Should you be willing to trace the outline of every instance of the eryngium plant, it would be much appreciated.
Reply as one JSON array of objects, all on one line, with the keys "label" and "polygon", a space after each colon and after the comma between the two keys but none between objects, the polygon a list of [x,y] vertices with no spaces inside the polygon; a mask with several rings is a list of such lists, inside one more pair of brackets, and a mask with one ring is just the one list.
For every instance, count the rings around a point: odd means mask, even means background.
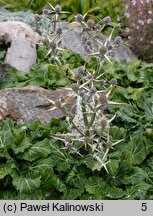
[{"label": "eryngium plant", "polygon": [[[106,166],[109,161],[109,157],[108,157],[110,150],[114,148],[115,145],[121,142],[121,140],[114,140],[110,134],[111,123],[115,117],[115,115],[110,117],[107,112],[107,106],[110,104],[117,104],[117,103],[110,101],[109,97],[113,89],[117,84],[117,80],[113,78],[113,79],[108,82],[103,79],[103,74],[101,73],[101,69],[105,61],[109,61],[111,64],[110,55],[114,47],[121,43],[121,39],[118,35],[112,42],[112,35],[114,28],[108,37],[104,37],[101,41],[100,36],[101,32],[105,25],[109,25],[111,22],[111,17],[106,17],[99,23],[95,23],[95,21],[91,19],[85,21],[85,16],[79,14],[75,17],[75,21],[79,22],[82,27],[84,33],[80,42],[84,45],[90,58],[94,58],[94,61],[96,61],[96,68],[91,70],[87,68],[88,62],[84,65],[79,67],[75,72],[72,77],[75,81],[68,90],[70,91],[69,97],[64,100],[54,101],[47,99],[55,106],[48,110],[53,110],[57,108],[61,109],[65,114],[69,127],[69,132],[64,134],[57,134],[52,137],[57,140],[64,141],[65,147],[70,153],[74,153],[82,157],[88,153],[98,164],[98,171],[103,167],[107,170]],[[66,106],[69,102],[70,100],[72,104],[72,111],[68,112]],[[57,35],[57,29],[55,29],[55,35]],[[56,37],[54,38],[50,41],[54,41]],[[47,11],[44,12],[48,15]]]},{"label": "eryngium plant", "polygon": [[142,59],[148,61],[153,61],[153,1],[151,0],[132,0],[131,2],[130,0],[128,12],[129,12],[129,31],[130,29],[129,35],[130,33],[129,38],[131,49]]}]

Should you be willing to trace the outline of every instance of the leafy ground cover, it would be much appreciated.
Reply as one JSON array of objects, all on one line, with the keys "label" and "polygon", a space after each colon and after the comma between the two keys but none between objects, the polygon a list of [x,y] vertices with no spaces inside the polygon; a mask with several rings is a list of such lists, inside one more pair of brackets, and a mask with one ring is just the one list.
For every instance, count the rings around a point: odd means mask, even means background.
[{"label": "leafy ground cover", "polygon": [[[153,64],[148,64],[138,61],[130,64],[114,63],[111,66],[106,63],[102,69],[103,79],[117,78],[118,84],[111,94],[111,100],[118,102],[125,103],[125,105],[113,106],[108,107],[108,112],[112,115],[117,112],[117,115],[113,122],[113,126],[110,131],[110,134],[114,140],[122,140],[109,155],[109,162],[107,165],[108,173],[103,169],[97,171],[97,165],[91,156],[88,154],[81,158],[80,156],[69,151],[62,142],[54,139],[54,134],[58,132],[65,132],[69,129],[66,121],[54,119],[47,124],[43,124],[39,122],[32,122],[23,126],[18,126],[11,119],[7,119],[0,123],[0,190],[1,192],[0,199],[153,199],[153,128],[153,106],[152,102],[153,96],[152,90],[153,78]],[[37,85],[49,89],[64,86],[68,86],[72,81],[64,76],[64,74],[69,77],[65,66],[62,67],[63,75],[59,73],[55,65],[49,63],[49,59],[44,61],[40,56],[38,63],[34,65],[31,71],[28,75],[23,75],[21,72],[14,69],[9,72],[7,79],[0,88],[33,85]],[[77,55],[71,52],[66,51],[63,55],[69,60],[69,67],[74,69],[80,66],[85,61]],[[90,67],[94,67],[94,62],[91,63]],[[5,53],[1,52],[2,59]]]},{"label": "leafy ground cover", "polygon": [[[0,199],[88,199],[94,199],[98,200],[103,199],[122,199],[126,200],[131,199],[153,199],[153,105],[152,101],[153,97],[152,89],[153,79],[153,64],[137,61],[130,63],[114,63],[110,64],[101,60],[107,52],[106,46],[99,45],[99,57],[91,59],[91,62],[86,62],[78,55],[66,50],[61,52],[58,56],[56,50],[50,45],[56,45],[49,41],[57,43],[60,42],[53,39],[56,33],[56,40],[60,33],[59,28],[55,31],[48,42],[48,47],[55,58],[54,60],[48,56],[44,58],[49,49],[38,48],[38,58],[37,62],[31,69],[30,73],[25,75],[15,69],[11,69],[8,73],[5,81],[0,87],[1,90],[10,87],[20,87],[30,85],[36,85],[48,89],[55,89],[61,87],[67,87],[74,86],[72,76],[81,66],[85,66],[85,70],[91,75],[84,78],[81,74],[81,84],[85,84],[86,93],[89,93],[90,98],[101,89],[98,85],[90,86],[90,81],[86,79],[93,79],[93,71],[100,74],[100,79],[102,86],[102,92],[104,97],[111,90],[109,101],[115,101],[114,106],[107,104],[105,111],[112,119],[109,130],[109,146],[107,146],[108,142],[103,142],[101,146],[103,148],[98,153],[105,153],[109,148],[109,153],[106,158],[107,162],[105,167],[100,167],[98,160],[93,159],[94,154],[86,151],[88,150],[78,140],[73,145],[65,145],[65,143],[56,137],[57,133],[64,134],[70,131],[70,124],[65,120],[53,119],[48,124],[43,124],[37,121],[28,123],[27,125],[19,126],[12,120],[8,118],[0,123]],[[90,48],[91,43],[90,39],[94,24],[93,20],[84,21],[84,17],[79,13],[75,18],[82,24],[84,29],[89,33],[87,48]],[[54,27],[56,27],[56,22],[62,9],[58,6],[52,8],[52,12],[55,18]],[[96,130],[94,136],[99,138],[100,136],[105,139],[103,131]],[[0,60],[3,61],[6,52],[3,48],[0,52]],[[121,141],[117,145],[113,146],[111,140],[117,140]],[[110,17],[107,16],[104,20],[105,24],[110,23]],[[120,44],[121,38],[117,36],[116,44]],[[83,118],[89,123],[86,114]],[[95,117],[95,109],[91,116]],[[48,15],[48,9],[43,12]],[[92,143],[88,139],[87,144]],[[102,67],[97,65],[103,63]],[[105,103],[107,98],[103,97]]]}]

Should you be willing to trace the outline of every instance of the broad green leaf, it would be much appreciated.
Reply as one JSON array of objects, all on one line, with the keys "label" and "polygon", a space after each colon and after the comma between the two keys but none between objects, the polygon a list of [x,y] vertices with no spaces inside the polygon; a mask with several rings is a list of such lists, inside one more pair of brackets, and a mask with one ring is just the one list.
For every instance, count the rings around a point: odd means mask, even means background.
[{"label": "broad green leaf", "polygon": [[65,195],[67,193],[67,189],[66,185],[61,179],[57,178],[56,177],[56,181],[54,185],[55,185],[57,191],[58,189],[59,192],[63,192]]},{"label": "broad green leaf", "polygon": [[[94,200],[95,198],[96,197],[92,194],[84,193],[80,196],[80,200]],[[96,200],[98,200],[102,199],[100,198],[98,199]]]},{"label": "broad green leaf", "polygon": [[95,161],[91,155],[86,155],[82,158],[81,158],[80,162],[82,163],[80,164],[85,164],[88,168],[92,169],[94,167],[95,163]]},{"label": "broad green leaf", "polygon": [[145,115],[147,120],[149,121],[153,121],[153,103],[152,99],[147,99],[146,101],[145,99],[144,105]]},{"label": "broad green leaf", "polygon": [[126,100],[130,98],[130,97],[128,92],[126,88],[119,86],[117,86],[113,91],[111,97],[112,95],[112,100],[118,102],[128,102],[128,100]]},{"label": "broad green leaf", "polygon": [[48,139],[44,139],[44,140],[32,145],[32,146],[21,155],[20,158],[28,161],[33,161],[40,158],[46,158],[51,152],[50,144],[49,143]]},{"label": "broad green leaf", "polygon": [[1,164],[0,167],[0,179],[2,179],[7,175],[11,175],[13,171],[14,168],[16,168],[16,166],[13,160],[4,164]]},{"label": "broad green leaf", "polygon": [[146,88],[147,87],[138,88],[134,88],[130,87],[126,90],[131,94],[131,98],[134,100],[137,100],[141,97],[143,93]]},{"label": "broad green leaf", "polygon": [[94,176],[93,176],[89,178],[88,181],[85,186],[86,190],[89,194],[107,194],[107,193],[109,189],[109,187],[107,183],[105,182],[104,181],[102,177]]},{"label": "broad green leaf", "polygon": [[99,171],[103,168],[100,162],[95,160],[94,159],[94,163],[92,167],[91,166],[92,171]]},{"label": "broad green leaf", "polygon": [[139,168],[140,167],[135,167],[133,173],[128,175],[129,176],[123,176],[122,181],[123,184],[128,185],[126,184],[133,185],[138,184],[145,180],[146,176],[145,170],[144,172],[143,169]]},{"label": "broad green leaf", "polygon": [[145,133],[144,135],[148,138],[153,141],[153,128],[146,128]]},{"label": "broad green leaf", "polygon": [[52,188],[53,187],[56,180],[56,175],[55,177],[54,173],[53,169],[50,169],[45,172],[40,173],[41,177],[41,187],[40,185],[41,189],[46,190],[48,190]]},{"label": "broad green leaf", "polygon": [[15,145],[14,137],[11,131],[9,130],[2,129],[4,130],[0,131],[0,135],[1,147],[2,149],[6,149],[7,150],[16,146]]},{"label": "broad green leaf", "polygon": [[119,199],[123,197],[124,197],[125,193],[122,189],[114,186],[110,188],[107,195],[105,196],[111,199]]},{"label": "broad green leaf", "polygon": [[62,197],[63,200],[72,200],[79,199],[80,196],[84,193],[84,189],[82,187],[80,188],[74,189],[76,188],[72,189],[74,188],[69,188],[67,189],[67,193],[65,193]]},{"label": "broad green leaf", "polygon": [[66,86],[68,81],[67,80],[63,78],[63,79],[58,80],[60,81],[56,81],[56,85],[59,86],[64,86],[62,87]]},{"label": "broad green leaf", "polygon": [[153,155],[152,158],[151,156],[149,160],[147,160],[147,164],[149,168],[150,167],[153,172]]},{"label": "broad green leaf", "polygon": [[111,159],[109,163],[108,162],[107,167],[109,174],[109,175],[113,176],[117,174],[119,166],[121,161],[119,160],[117,160]]},{"label": "broad green leaf", "polygon": [[144,182],[141,182],[143,183],[132,185],[131,187],[129,186],[126,191],[125,191],[127,195],[126,195],[125,199],[132,200],[142,200],[147,199],[146,195],[149,190],[151,189],[152,185],[150,184],[148,184]]},{"label": "broad green leaf", "polygon": [[16,70],[18,69],[12,68],[8,71],[8,72],[6,81],[0,86],[0,89],[4,88],[8,88],[15,87],[25,86],[27,83],[26,81],[28,80],[27,75],[26,76],[23,72]]},{"label": "broad green leaf", "polygon": [[112,139],[115,141],[122,140],[124,138],[125,134],[125,129],[123,128],[119,128],[115,126],[114,127],[110,127],[109,133],[111,137],[112,135]]},{"label": "broad green leaf", "polygon": [[71,167],[74,162],[74,159],[70,154],[66,153],[67,152],[63,150],[61,145],[59,146],[55,144],[52,144],[50,141],[50,145],[52,150],[52,158],[54,162],[54,165],[57,167],[58,171],[68,171]]},{"label": "broad green leaf", "polygon": [[37,189],[34,193],[34,191],[30,194],[21,193],[17,193],[17,191],[13,190],[7,190],[0,193],[0,200],[42,200],[46,199],[45,195],[41,190]]},{"label": "broad green leaf", "polygon": [[66,123],[67,122],[59,119],[52,119],[49,125],[50,129],[51,128],[53,129],[49,132],[52,134],[54,134],[58,132],[62,133],[67,131],[68,124]]},{"label": "broad green leaf", "polygon": [[126,74],[129,80],[129,81],[133,82],[138,80],[140,76],[139,71],[137,69],[138,64],[139,66],[139,62],[135,62],[137,63],[134,65],[130,64],[132,65],[129,64],[128,70],[127,74]]},{"label": "broad green leaf", "polygon": [[29,148],[31,144],[29,139],[26,135],[24,126],[19,128],[14,126],[13,122],[10,120],[8,119],[7,118],[2,127],[2,131],[0,131],[0,138],[3,148],[8,149],[6,150],[12,149],[14,152],[16,154],[24,152],[27,148]]},{"label": "broad green leaf", "polygon": [[33,162],[30,167],[29,170],[33,173],[37,175],[40,175],[44,173],[50,171],[48,170],[52,170],[53,166],[53,161],[51,157],[49,157],[47,158],[38,160]]},{"label": "broad green leaf", "polygon": [[144,77],[143,81],[145,82],[148,82],[152,84],[153,82],[153,64],[149,63],[151,64],[144,63],[143,65],[142,63],[142,66],[140,70],[141,75],[143,72],[143,79]]},{"label": "broad green leaf", "polygon": [[144,138],[144,143],[145,141],[147,151],[152,152],[153,152],[153,132],[152,128],[150,132],[150,128],[149,130],[145,131]]},{"label": "broad green leaf", "polygon": [[28,178],[21,176],[15,175],[13,176],[13,180],[12,182],[16,189],[17,190],[21,193],[31,193],[39,188],[41,184],[41,177],[33,178]]},{"label": "broad green leaf", "polygon": [[117,112],[117,116],[119,116],[122,120],[123,121],[127,122],[128,123],[138,123],[135,117],[138,117],[136,116],[135,115],[136,111],[135,108],[129,105],[130,106],[122,106],[120,110],[118,111]]},{"label": "broad green leaf", "polygon": [[136,165],[141,164],[144,160],[146,156],[146,149],[142,134],[139,133],[131,137],[131,139],[128,144],[127,147],[127,149],[131,152],[132,160],[132,164]]},{"label": "broad green leaf", "polygon": [[17,194],[15,190],[4,190],[6,191],[1,191],[0,196],[0,200],[14,200],[18,199],[16,195]]},{"label": "broad green leaf", "polygon": [[[18,137],[15,137],[16,146],[13,148],[14,153],[17,154],[22,153],[32,145],[30,142],[29,138],[24,134],[23,136],[21,133],[21,137],[19,134]],[[18,142],[17,144],[17,139],[19,139]]]},{"label": "broad green leaf", "polygon": [[[153,169],[151,169],[149,168],[149,164],[150,164],[148,160],[143,169],[144,170],[146,174],[145,178],[146,182],[153,185]],[[148,165],[148,166],[147,167],[147,165]]]},{"label": "broad green leaf", "polygon": [[77,188],[82,188],[82,187],[84,188],[85,183],[86,185],[87,179],[85,172],[85,169],[82,167],[78,167],[74,166],[72,170],[69,173],[66,179],[66,183],[70,186]]}]

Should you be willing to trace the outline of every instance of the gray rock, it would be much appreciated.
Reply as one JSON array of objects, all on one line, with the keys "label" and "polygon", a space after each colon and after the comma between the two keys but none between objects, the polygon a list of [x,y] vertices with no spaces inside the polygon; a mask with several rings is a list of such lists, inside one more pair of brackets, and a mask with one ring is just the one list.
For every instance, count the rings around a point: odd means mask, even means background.
[{"label": "gray rock", "polygon": [[[44,123],[49,121],[50,119],[55,118],[62,118],[65,116],[63,112],[58,108],[49,111],[53,106],[53,104],[48,100],[56,101],[60,100],[62,98],[69,97],[67,96],[71,93],[69,91],[64,89],[54,90],[46,90],[42,88],[34,86],[26,86],[28,87],[18,88],[13,88],[7,89],[0,91],[0,120],[2,120],[7,117],[10,117],[15,120],[17,124],[22,125],[27,123],[30,121],[39,120]],[[72,105],[69,101],[65,108],[68,110],[70,109]]]},{"label": "gray rock", "polygon": [[137,58],[133,52],[127,47],[123,45],[122,45],[118,47],[116,47],[113,58],[113,61],[122,62],[122,61],[128,63],[132,62],[133,61],[137,60]]},{"label": "gray rock", "polygon": [[[58,24],[63,28],[62,42],[62,46],[71,50],[79,54],[84,58],[87,59],[87,54],[88,54],[83,45],[80,43],[82,34],[83,34],[82,29],[77,28],[73,27],[69,27],[66,22]],[[24,22],[32,27],[33,30],[36,30],[35,21],[35,15],[30,12],[25,12],[5,13],[0,12],[0,21],[6,21],[11,20]],[[114,61],[123,61],[128,63],[129,62],[137,60],[137,58],[129,48],[123,45],[116,48],[112,59]],[[44,36],[48,33],[48,29],[52,29],[52,25],[49,19],[45,18],[47,17],[43,15],[41,17],[41,21],[37,22],[37,26]],[[103,38],[102,34],[101,36],[101,40]]]},{"label": "gray rock", "polygon": [[46,35],[48,31],[48,29],[52,28],[52,25],[50,20],[44,15],[40,15],[41,19],[41,20],[36,22],[35,16],[36,15],[30,12],[15,12],[5,13],[0,11],[0,22],[9,21],[18,21],[23,22],[30,26],[31,26],[31,28],[35,31],[38,27],[41,33],[42,32],[43,35]]},{"label": "gray rock", "polygon": [[7,50],[4,62],[11,65],[13,67],[17,68],[17,69],[22,71],[25,73],[29,72],[31,66],[36,63],[37,56],[36,49],[36,43],[38,43],[40,39],[40,35],[32,30],[31,27],[26,24],[22,22],[16,21],[7,21],[5,22],[0,22],[0,42],[4,43],[5,44],[10,44],[10,45]]},{"label": "gray rock", "polygon": [[[82,42],[81,44],[81,39],[82,35],[85,35],[81,29],[73,29],[65,28],[62,37],[62,46],[68,49],[70,49],[74,52],[78,53],[80,55],[85,59],[88,60],[88,52],[85,48],[84,44]],[[121,46],[116,47],[112,53],[111,59],[112,61],[123,62],[123,61],[127,63],[137,60],[137,58],[134,54],[129,48],[124,45],[119,45]],[[102,41],[105,37],[105,36],[101,34],[99,40]],[[95,46],[94,49],[96,51],[97,51]]]}]

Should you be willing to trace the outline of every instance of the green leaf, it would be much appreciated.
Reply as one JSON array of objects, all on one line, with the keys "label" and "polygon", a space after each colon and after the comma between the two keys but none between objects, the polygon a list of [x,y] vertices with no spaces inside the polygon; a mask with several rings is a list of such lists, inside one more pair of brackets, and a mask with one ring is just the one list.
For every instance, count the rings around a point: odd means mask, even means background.
[{"label": "green leaf", "polygon": [[126,90],[132,95],[130,95],[133,100],[138,100],[142,95],[144,91],[147,87],[138,88],[134,88],[130,87]]},{"label": "green leaf", "polygon": [[0,196],[0,200],[14,200],[18,199],[16,195],[16,191],[14,190],[4,190],[6,191],[1,191]]},{"label": "green leaf", "polygon": [[72,200],[79,199],[79,197],[83,194],[84,190],[82,187],[80,188],[75,189],[71,188],[67,189],[67,193],[65,193],[62,197],[63,200]]},{"label": "green leaf", "polygon": [[91,166],[92,171],[100,171],[102,168],[101,163],[98,161],[94,160],[94,163],[92,167]]},{"label": "green leaf", "polygon": [[128,70],[126,74],[128,78],[131,82],[137,81],[139,79],[140,75],[139,70],[137,69],[140,63],[141,62],[137,61],[133,64],[129,64],[128,66]]},{"label": "green leaf", "polygon": [[53,161],[51,157],[49,157],[47,158],[38,160],[33,162],[30,167],[30,172],[31,170],[32,174],[40,175],[44,173],[50,171],[48,170],[52,170],[53,166]]},{"label": "green leaf", "polygon": [[120,188],[114,186],[112,187],[111,187],[107,195],[105,196],[111,199],[119,199],[124,197],[125,196],[125,192]]},{"label": "green leaf", "polygon": [[152,185],[150,184],[148,184],[144,182],[142,182],[142,183],[134,185],[130,186],[132,187],[129,186],[126,191],[125,191],[127,195],[126,195],[125,199],[134,200],[142,200],[147,199],[146,195],[149,190],[151,189]]},{"label": "green leaf", "polygon": [[34,176],[36,177],[40,176],[41,178],[41,189],[45,190],[49,189],[48,190],[52,187],[53,187],[53,186],[56,181],[56,177],[53,170],[53,162],[51,157],[49,157],[45,159],[39,159],[41,160],[34,161],[29,169],[30,173],[30,176]]},{"label": "green leaf", "polygon": [[38,190],[34,191],[30,194],[21,193],[17,193],[17,191],[13,190],[6,190],[2,192],[1,191],[0,198],[2,200],[44,200],[46,198],[44,194],[41,190],[37,189]]},{"label": "green leaf", "polygon": [[108,193],[109,187],[107,183],[105,182],[104,181],[102,177],[94,176],[93,176],[89,178],[88,181],[85,186],[86,190],[89,194],[97,194],[106,195]]},{"label": "green leaf", "polygon": [[18,69],[12,68],[8,71],[8,72],[6,81],[2,84],[1,88],[5,88],[18,87],[24,86],[28,83],[26,82],[28,79],[27,74],[26,76],[23,72],[16,70]]},{"label": "green leaf", "polygon": [[56,83],[57,86],[64,86],[62,87],[66,86],[68,81],[67,80],[63,78],[63,79],[58,80]]},{"label": "green leaf", "polygon": [[111,159],[109,163],[108,162],[107,167],[109,174],[109,175],[114,176],[117,174],[120,163],[120,160],[115,160]]},{"label": "green leaf", "polygon": [[86,185],[87,179],[85,172],[85,169],[82,167],[80,167],[74,166],[68,175],[66,179],[66,183],[70,186],[77,188],[82,188],[82,187],[84,188],[85,183]]},{"label": "green leaf", "polygon": [[42,157],[42,158],[46,158],[51,152],[50,144],[49,143],[48,139],[44,139],[44,140],[32,145],[30,148],[21,155],[20,154],[20,158],[28,161],[33,161],[38,159]]},{"label": "green leaf", "polygon": [[122,106],[120,110],[118,111],[117,112],[117,116],[121,118],[123,122],[124,121],[128,123],[138,123],[136,119],[137,116],[134,114],[137,113],[136,109],[134,109],[136,108],[130,105],[126,106]]},{"label": "green leaf", "polygon": [[60,191],[58,192],[63,192],[65,195],[67,192],[67,188],[65,184],[62,180],[57,177],[56,180],[55,184],[54,184],[56,188],[56,190]]},{"label": "green leaf", "polygon": [[33,178],[28,178],[21,176],[14,175],[13,178],[12,184],[13,182],[13,184],[20,193],[31,193],[40,187],[41,181],[41,177]]},{"label": "green leaf", "polygon": [[147,166],[151,168],[152,172],[153,170],[153,156],[148,160],[147,161]]},{"label": "green leaf", "polygon": [[153,121],[153,103],[152,99],[147,98],[149,99],[145,100],[144,105],[144,110],[146,118],[148,121]]},{"label": "green leaf", "polygon": [[146,81],[152,84],[153,82],[153,64],[149,63],[151,64],[144,63],[143,65],[142,63],[142,66],[140,70],[140,72],[142,75],[143,81],[146,82]]},{"label": "green leaf", "polygon": [[54,162],[54,165],[57,167],[58,171],[68,171],[71,167],[74,162],[74,158],[68,154],[62,149],[63,145],[58,145],[54,143],[53,145],[50,141],[50,145],[52,150],[52,158]]},{"label": "green leaf", "polygon": [[24,134],[19,134],[19,135],[14,137],[16,145],[13,149],[14,153],[17,154],[22,153],[32,145],[30,142],[29,138],[25,135],[27,134],[22,135]]},{"label": "green leaf", "polygon": [[146,174],[145,171],[142,171],[144,170],[138,167],[135,167],[133,172],[132,174],[127,176],[123,176],[122,181],[123,184],[131,184],[133,185],[141,183],[146,178]]},{"label": "green leaf", "polygon": [[109,133],[111,137],[112,135],[112,139],[116,141],[121,140],[124,138],[125,134],[125,129],[123,128],[119,128],[115,126],[111,126],[113,127],[110,127]]},{"label": "green leaf", "polygon": [[41,189],[46,190],[47,190],[51,189],[54,185],[56,180],[56,175],[55,177],[53,169],[49,169],[49,170],[46,171],[48,172],[44,172],[40,173],[41,177],[41,187],[40,185]]},{"label": "green leaf", "polygon": [[146,156],[146,154],[147,154],[145,145],[142,134],[139,133],[131,137],[131,139],[128,144],[127,147],[127,149],[131,152],[132,160],[132,164],[136,165],[141,164],[144,160]]},{"label": "green leaf", "polygon": [[147,151],[152,152],[153,152],[153,129],[151,128],[147,128],[144,135],[145,135],[144,138],[144,139],[146,146]]},{"label": "green leaf", "polygon": [[14,160],[10,160],[10,161],[4,164],[1,164],[0,167],[0,179],[2,179],[7,175],[11,175],[13,171],[14,168],[15,170],[16,166],[14,162]]},{"label": "green leaf", "polygon": [[85,164],[88,168],[92,169],[95,165],[95,161],[91,155],[86,155],[82,158],[81,158],[80,162],[81,164]]},{"label": "green leaf", "polygon": [[145,182],[153,185],[153,169],[151,169],[149,168],[149,164],[150,164],[148,160],[146,164],[148,164],[142,169],[145,171],[146,175],[145,180],[147,181]]},{"label": "green leaf", "polygon": [[126,100],[130,98],[130,97],[126,88],[119,86],[117,86],[113,91],[111,96],[113,101],[118,102],[128,102],[128,100]]}]

